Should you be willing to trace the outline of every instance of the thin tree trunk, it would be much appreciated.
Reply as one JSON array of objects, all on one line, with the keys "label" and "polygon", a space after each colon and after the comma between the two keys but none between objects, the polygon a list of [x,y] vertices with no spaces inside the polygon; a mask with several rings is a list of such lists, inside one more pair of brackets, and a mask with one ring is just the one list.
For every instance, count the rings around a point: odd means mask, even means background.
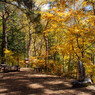
[{"label": "thin tree trunk", "polygon": [[94,61],[95,61],[94,58],[94,53],[93,56],[93,64],[95,64]]},{"label": "thin tree trunk", "polygon": [[64,54],[63,57],[63,73],[65,73],[64,62]]},{"label": "thin tree trunk", "polygon": [[[47,71],[47,66],[48,54],[48,39],[45,32],[43,34],[43,35],[45,43],[45,49],[46,53],[45,58],[45,68]],[[48,20],[44,29],[44,31],[46,30],[49,23],[49,22]]]},{"label": "thin tree trunk", "polygon": [[[32,33],[31,32],[31,22],[29,22],[29,38],[27,48],[27,56],[29,62],[30,54],[31,42]],[[29,64],[30,63],[26,64],[29,65]]]},{"label": "thin tree trunk", "polygon": [[69,56],[68,68],[68,72],[70,72],[71,62],[71,53]]},{"label": "thin tree trunk", "polygon": [[19,57],[17,57],[17,64],[19,67]]},{"label": "thin tree trunk", "polygon": [[45,34],[46,33],[43,34],[45,43],[45,50],[46,48],[45,52],[46,50],[45,61],[45,67],[47,70],[47,66],[48,54],[48,39]]},{"label": "thin tree trunk", "polygon": [[95,3],[93,3],[93,12],[95,16]]},{"label": "thin tree trunk", "polygon": [[1,58],[2,56],[1,64],[6,64],[7,60],[6,58],[6,54],[4,52],[7,48],[7,22],[9,18],[9,13],[5,4],[4,3],[4,7],[5,11],[4,9],[5,12],[2,12],[2,17],[1,15],[2,19],[2,29],[3,33],[2,40],[2,49]]},{"label": "thin tree trunk", "polygon": [[91,54],[91,60],[93,63],[94,65],[94,54]]},{"label": "thin tree trunk", "polygon": [[82,58],[84,58],[84,51],[82,51],[81,54],[82,54]]},{"label": "thin tree trunk", "polygon": [[34,56],[36,56],[36,33],[34,36]]},{"label": "thin tree trunk", "polygon": [[[93,12],[95,16],[95,3],[93,3]],[[94,54],[93,57],[93,64],[95,64],[94,61]],[[95,24],[95,19],[94,21],[94,26]]]},{"label": "thin tree trunk", "polygon": [[7,62],[6,58],[6,54],[4,52],[6,48],[7,50],[7,37],[6,24],[6,19],[4,18],[4,14],[2,17],[3,22],[2,26],[3,24],[3,34],[2,38],[3,36],[2,41],[2,58],[3,58],[1,63],[4,64],[6,64],[6,60]]},{"label": "thin tree trunk", "polygon": [[37,55],[41,56],[42,46],[42,38],[41,41],[40,45],[39,54]]}]

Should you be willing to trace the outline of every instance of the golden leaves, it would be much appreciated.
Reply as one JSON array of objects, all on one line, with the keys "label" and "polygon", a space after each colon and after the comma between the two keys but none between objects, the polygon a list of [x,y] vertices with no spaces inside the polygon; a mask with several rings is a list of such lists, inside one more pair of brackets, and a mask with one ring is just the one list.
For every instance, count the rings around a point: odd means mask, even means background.
[{"label": "golden leaves", "polygon": [[83,7],[87,6],[88,1],[84,1],[82,4]]},{"label": "golden leaves", "polygon": [[11,52],[13,51],[11,51],[7,49],[5,49],[4,53],[9,56],[14,54]]},{"label": "golden leaves", "polygon": [[50,19],[54,17],[55,16],[51,13],[46,12],[48,13],[45,12],[41,12],[42,16],[42,18],[46,19]]}]

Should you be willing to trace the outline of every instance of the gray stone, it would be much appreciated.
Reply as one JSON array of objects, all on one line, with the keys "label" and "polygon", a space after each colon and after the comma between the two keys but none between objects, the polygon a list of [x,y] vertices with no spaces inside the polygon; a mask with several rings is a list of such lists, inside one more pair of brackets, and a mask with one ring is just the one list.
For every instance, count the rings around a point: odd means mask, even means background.
[{"label": "gray stone", "polygon": [[84,81],[80,81],[76,80],[72,81],[71,83],[73,87],[85,87],[89,85],[93,84],[90,78],[85,78]]},{"label": "gray stone", "polygon": [[89,85],[93,84],[91,79],[89,78],[85,78],[85,79],[82,83],[86,85],[88,84]]},{"label": "gray stone", "polygon": [[2,64],[0,67],[2,68],[0,68],[1,72],[5,72],[16,71],[20,71],[20,67],[18,66],[7,66],[6,64]]},{"label": "gray stone", "polygon": [[78,72],[79,76],[78,80],[75,80],[71,82],[72,86],[75,87],[82,87],[87,86],[92,84],[92,82],[90,78],[86,78],[85,75],[85,68],[82,62],[80,60],[78,63]]}]

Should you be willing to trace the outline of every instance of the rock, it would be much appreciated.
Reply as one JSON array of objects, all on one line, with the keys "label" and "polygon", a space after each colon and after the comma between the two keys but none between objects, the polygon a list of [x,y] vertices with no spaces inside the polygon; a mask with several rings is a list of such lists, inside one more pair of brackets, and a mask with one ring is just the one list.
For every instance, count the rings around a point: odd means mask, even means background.
[{"label": "rock", "polygon": [[87,86],[93,84],[91,79],[89,78],[85,78],[85,79],[82,83]]},{"label": "rock", "polygon": [[75,87],[85,87],[89,85],[93,84],[90,78],[85,78],[84,81],[75,80],[71,82],[72,86]]},{"label": "rock", "polygon": [[75,87],[81,87],[82,85],[80,84],[82,83],[77,80],[75,80],[71,82],[72,86]]},{"label": "rock", "polygon": [[2,64],[0,67],[2,68],[0,68],[1,72],[7,72],[16,71],[20,71],[20,67],[18,66],[7,66],[6,64]]}]

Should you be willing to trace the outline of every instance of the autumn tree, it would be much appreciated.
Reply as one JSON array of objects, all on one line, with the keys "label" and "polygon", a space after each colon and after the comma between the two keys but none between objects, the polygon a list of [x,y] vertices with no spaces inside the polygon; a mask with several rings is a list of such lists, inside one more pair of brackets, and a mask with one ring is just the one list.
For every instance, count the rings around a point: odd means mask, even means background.
[{"label": "autumn tree", "polygon": [[7,50],[7,22],[9,18],[10,14],[10,9],[7,7],[9,6],[4,3],[1,3],[1,15],[2,21],[2,25],[3,29],[2,27],[3,32],[2,41],[2,51],[1,56],[2,54],[1,58],[2,56],[2,62],[0,63],[5,64],[6,64],[6,56],[4,52],[6,48]]}]

